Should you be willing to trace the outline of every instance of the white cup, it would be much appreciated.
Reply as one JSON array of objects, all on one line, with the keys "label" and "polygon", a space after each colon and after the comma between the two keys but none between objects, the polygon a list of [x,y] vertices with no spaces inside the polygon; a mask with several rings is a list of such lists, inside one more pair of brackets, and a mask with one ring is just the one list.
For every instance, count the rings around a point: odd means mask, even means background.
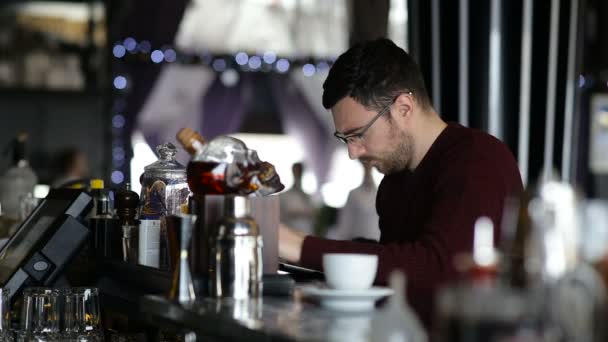
[{"label": "white cup", "polygon": [[362,290],[370,288],[372,285],[377,271],[378,259],[377,255],[361,254],[328,253],[323,255],[323,268],[327,284],[332,288],[340,290]]}]

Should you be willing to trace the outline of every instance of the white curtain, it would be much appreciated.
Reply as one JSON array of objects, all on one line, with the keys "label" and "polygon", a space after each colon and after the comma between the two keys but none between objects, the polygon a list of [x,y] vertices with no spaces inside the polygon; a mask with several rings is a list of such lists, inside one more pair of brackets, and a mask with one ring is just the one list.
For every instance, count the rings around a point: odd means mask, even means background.
[{"label": "white curtain", "polygon": [[302,93],[313,110],[318,119],[326,130],[329,137],[334,131],[334,125],[331,112],[323,107],[322,102],[323,86],[322,88],[323,83],[327,77],[328,70],[317,72],[312,76],[308,77],[303,74],[300,70],[295,70],[289,74],[290,79]]},{"label": "white curtain", "polygon": [[[161,72],[140,113],[136,127],[142,132],[147,141],[151,144],[156,144],[166,142],[171,142],[179,146],[176,141],[175,136],[178,130],[186,126],[198,130],[201,126],[203,96],[216,78],[216,73],[212,70],[205,66],[198,66],[171,64],[167,64]],[[184,152],[179,152],[177,160],[184,161],[190,159]],[[154,150],[156,146],[149,146]]]}]

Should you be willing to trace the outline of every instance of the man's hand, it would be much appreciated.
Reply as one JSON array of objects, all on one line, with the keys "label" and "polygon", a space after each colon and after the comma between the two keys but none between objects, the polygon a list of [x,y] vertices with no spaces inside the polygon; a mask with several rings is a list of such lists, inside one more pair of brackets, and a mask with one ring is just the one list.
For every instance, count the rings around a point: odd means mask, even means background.
[{"label": "man's hand", "polygon": [[291,263],[299,263],[301,256],[303,242],[306,235],[302,233],[289,228],[283,224],[279,224],[279,257]]}]

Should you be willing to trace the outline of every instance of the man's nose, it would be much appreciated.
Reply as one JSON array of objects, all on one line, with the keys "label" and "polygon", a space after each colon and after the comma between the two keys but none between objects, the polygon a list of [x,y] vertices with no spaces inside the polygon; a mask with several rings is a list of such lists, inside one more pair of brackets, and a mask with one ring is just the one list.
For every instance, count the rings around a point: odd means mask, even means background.
[{"label": "man's nose", "polygon": [[350,142],[352,143],[347,143],[349,158],[353,160],[357,159],[362,155],[364,154],[365,150],[365,149],[362,145]]}]

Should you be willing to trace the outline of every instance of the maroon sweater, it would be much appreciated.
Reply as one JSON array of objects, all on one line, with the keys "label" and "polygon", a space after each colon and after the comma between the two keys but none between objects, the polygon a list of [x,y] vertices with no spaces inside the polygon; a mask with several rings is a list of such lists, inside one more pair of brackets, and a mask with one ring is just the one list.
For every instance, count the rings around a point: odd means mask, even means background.
[{"label": "maroon sweater", "polygon": [[306,267],[322,270],[322,254],[334,252],[375,254],[380,257],[375,284],[386,285],[390,271],[401,268],[406,274],[409,301],[428,327],[433,311],[433,296],[437,287],[456,278],[453,259],[456,254],[472,251],[474,223],[479,216],[489,216],[496,225],[496,237],[500,237],[500,226],[505,197],[519,194],[522,190],[522,183],[516,161],[506,145],[484,132],[464,127],[451,122],[438,137],[413,173],[408,170],[385,176],[379,187],[376,203],[381,234],[380,244],[329,240],[310,236],[305,238],[300,263]]}]

